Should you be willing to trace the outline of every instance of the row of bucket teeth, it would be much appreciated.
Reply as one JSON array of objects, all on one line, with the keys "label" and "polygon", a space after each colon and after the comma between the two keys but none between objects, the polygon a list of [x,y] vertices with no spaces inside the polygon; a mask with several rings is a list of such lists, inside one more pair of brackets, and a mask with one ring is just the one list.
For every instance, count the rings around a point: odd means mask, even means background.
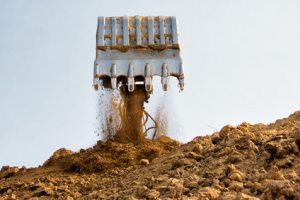
[{"label": "row of bucket teeth", "polygon": [[[153,89],[151,70],[151,66],[147,63],[145,65],[144,76],[144,80],[145,90],[150,93]],[[166,91],[168,90],[168,86],[169,78],[170,74],[168,70],[168,65],[164,62],[161,69],[161,82],[163,90]],[[135,87],[135,81],[134,66],[130,63],[128,67],[127,82],[128,90],[129,92],[133,92]],[[116,90],[118,86],[117,81],[118,76],[116,64],[112,64],[110,71],[111,72],[110,76],[111,88]],[[183,66],[181,63],[179,70],[178,76],[177,77],[179,81],[179,86],[180,90],[184,90],[184,77]],[[101,78],[98,77],[102,77],[97,73],[97,68],[100,66],[96,66],[95,73],[94,86],[96,90],[99,88],[99,82]]]}]

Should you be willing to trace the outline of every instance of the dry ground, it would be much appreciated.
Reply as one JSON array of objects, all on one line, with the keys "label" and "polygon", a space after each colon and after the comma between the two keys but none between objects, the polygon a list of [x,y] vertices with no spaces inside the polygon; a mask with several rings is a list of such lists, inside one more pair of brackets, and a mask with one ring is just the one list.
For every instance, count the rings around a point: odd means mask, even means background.
[{"label": "dry ground", "polygon": [[300,199],[300,112],[296,112],[287,118],[279,120],[269,125],[259,124],[253,125],[244,123],[236,127],[228,125],[210,136],[200,136],[183,145],[167,137],[163,136],[154,142],[146,140],[137,144],[131,143],[124,143],[111,140],[106,142],[99,141],[94,147],[74,153],[74,152],[64,149],[57,150],[42,166],[35,168],[2,167],[0,174],[0,199],[133,199],[249,199]]}]

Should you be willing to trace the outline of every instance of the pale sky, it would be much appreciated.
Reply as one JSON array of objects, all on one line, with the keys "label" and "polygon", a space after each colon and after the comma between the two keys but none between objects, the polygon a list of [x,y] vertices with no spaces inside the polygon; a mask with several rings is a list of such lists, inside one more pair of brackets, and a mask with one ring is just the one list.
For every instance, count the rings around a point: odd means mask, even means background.
[{"label": "pale sky", "polygon": [[[300,0],[282,0],[209,0],[205,1],[197,0],[153,0],[149,1],[133,0],[26,0],[0,0],[0,152],[0,165],[13,165],[31,167],[40,165],[59,148],[64,147],[75,151],[92,146],[98,139],[94,132],[96,111],[96,94],[92,87],[93,65],[95,57],[95,36],[98,16],[171,15],[177,17],[186,75],[186,87],[184,92],[178,93],[177,88],[173,87],[166,103],[170,109],[170,124],[173,128],[171,136],[183,142],[189,141],[196,136],[210,134],[227,124],[236,125],[244,121],[255,123],[259,122],[268,123],[287,116],[300,108]],[[154,93],[147,108],[153,113],[159,101],[163,98],[158,79]]]}]

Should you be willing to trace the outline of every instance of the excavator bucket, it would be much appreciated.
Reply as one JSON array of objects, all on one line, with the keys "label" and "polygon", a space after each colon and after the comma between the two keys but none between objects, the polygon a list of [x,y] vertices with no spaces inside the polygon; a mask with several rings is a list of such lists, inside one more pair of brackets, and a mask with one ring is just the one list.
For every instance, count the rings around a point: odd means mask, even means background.
[{"label": "excavator bucket", "polygon": [[180,52],[180,47],[178,39],[178,32],[176,18],[167,16],[138,16],[130,17],[124,16],[122,17],[99,17],[96,38],[96,57],[94,65],[94,87],[96,91],[101,86],[108,88],[117,89],[121,85],[126,86],[129,92],[134,92],[137,85],[143,85],[144,89],[147,93],[151,93],[153,89],[152,80],[153,76],[160,76],[163,90],[167,91],[169,76],[175,76],[179,81],[179,86],[180,90],[184,90],[184,79],[183,64]]}]

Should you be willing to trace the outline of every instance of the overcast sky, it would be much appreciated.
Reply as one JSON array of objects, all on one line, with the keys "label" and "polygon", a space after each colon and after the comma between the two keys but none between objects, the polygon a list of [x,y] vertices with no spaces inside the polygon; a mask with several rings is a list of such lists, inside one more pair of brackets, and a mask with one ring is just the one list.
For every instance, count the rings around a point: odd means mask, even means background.
[{"label": "overcast sky", "polygon": [[[300,1],[284,0],[279,1],[273,0],[223,0],[195,1],[169,0],[151,0],[147,1],[135,0],[86,0],[82,1],[70,0],[0,0],[0,152],[0,165],[37,166],[42,163],[57,149],[63,147],[76,151],[93,145],[98,139],[95,133],[96,96],[92,87],[93,65],[95,57],[95,35],[98,16],[149,15],[172,15],[177,16],[186,75],[186,88],[184,92],[179,93],[175,85],[166,98],[172,114],[170,118],[171,136],[185,143],[198,135],[209,134],[227,124],[236,125],[244,121],[269,123],[279,118],[287,116],[300,108]],[[153,113],[163,97],[158,79],[154,93],[147,108]]]}]

